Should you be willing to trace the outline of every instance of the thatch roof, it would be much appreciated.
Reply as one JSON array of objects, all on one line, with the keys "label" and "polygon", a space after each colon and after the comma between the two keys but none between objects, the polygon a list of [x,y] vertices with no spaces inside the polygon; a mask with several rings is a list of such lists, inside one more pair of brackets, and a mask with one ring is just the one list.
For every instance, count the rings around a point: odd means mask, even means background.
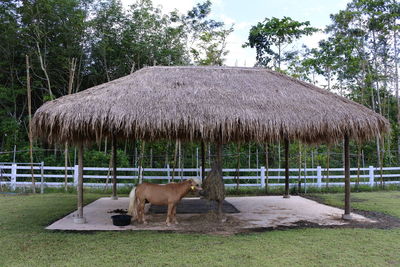
[{"label": "thatch roof", "polygon": [[36,136],[45,138],[50,142],[68,142],[72,143],[97,141],[114,133],[120,138],[199,140],[214,141],[221,138],[223,142],[234,141],[246,141],[269,142],[282,140],[282,138],[296,139],[307,143],[334,142],[342,140],[344,134],[348,134],[350,138],[361,141],[380,135],[389,130],[389,123],[384,117],[361,105],[312,85],[270,70],[257,68],[217,67],[148,67],[140,70],[132,74],[72,95],[67,95],[46,103],[37,110],[33,118],[33,129]]}]

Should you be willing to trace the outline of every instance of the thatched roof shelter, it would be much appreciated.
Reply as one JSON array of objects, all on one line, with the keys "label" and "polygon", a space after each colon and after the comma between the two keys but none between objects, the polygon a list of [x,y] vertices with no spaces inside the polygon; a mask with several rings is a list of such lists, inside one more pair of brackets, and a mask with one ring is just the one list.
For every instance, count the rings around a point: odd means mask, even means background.
[{"label": "thatched roof shelter", "polygon": [[133,138],[150,140],[161,139],[203,140],[208,141],[245,141],[268,142],[279,141],[285,138],[292,140],[296,139],[306,143],[329,143],[341,141],[346,133],[352,140],[363,141],[388,131],[389,123],[384,117],[361,105],[315,86],[267,69],[257,68],[222,67],[148,67],[126,76],[72,95],[68,95],[46,103],[37,110],[33,118],[33,131],[36,136],[45,138],[52,143],[62,143],[66,141],[73,143],[89,142],[116,134],[118,138]]},{"label": "thatched roof shelter", "polygon": [[[77,223],[84,223],[83,210],[83,143],[87,143],[107,137],[113,137],[113,197],[116,197],[116,156],[115,144],[117,138],[129,138],[150,140],[163,139],[200,140],[218,143],[219,152],[223,142],[238,141],[272,142],[283,140],[285,145],[285,197],[289,197],[289,140],[300,140],[306,143],[330,143],[344,141],[345,189],[345,213],[343,218],[350,219],[350,178],[349,139],[363,141],[382,134],[389,130],[389,122],[382,116],[361,105],[317,87],[267,69],[222,67],[150,67],[113,81],[73,94],[46,103],[36,111],[32,121],[34,134],[47,140],[52,143],[78,143],[79,172],[78,183],[78,215],[75,219]],[[220,171],[211,172],[209,184],[218,187],[213,198],[222,203],[224,187],[222,180],[222,163],[217,166]]]}]

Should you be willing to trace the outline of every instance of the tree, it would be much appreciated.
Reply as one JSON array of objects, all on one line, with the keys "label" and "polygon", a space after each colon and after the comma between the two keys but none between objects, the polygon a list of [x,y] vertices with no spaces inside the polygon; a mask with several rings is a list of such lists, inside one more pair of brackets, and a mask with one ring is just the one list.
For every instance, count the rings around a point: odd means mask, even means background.
[{"label": "tree", "polygon": [[233,25],[226,29],[224,23],[213,20],[208,18],[211,11],[211,1],[208,0],[202,4],[198,4],[184,16],[181,17],[181,21],[185,30],[187,42],[187,46],[194,63],[197,65],[223,65],[224,57],[230,52],[226,50],[227,38],[233,31]]},{"label": "tree", "polygon": [[281,70],[281,63],[282,63],[288,60],[283,55],[285,47],[289,44],[305,35],[310,35],[319,30],[309,26],[310,25],[309,21],[304,22],[300,22],[293,20],[289,17],[284,17],[281,19],[273,17],[272,19],[267,18],[261,23],[259,23],[251,28],[249,33],[248,42],[244,44],[244,47],[256,48],[256,54],[257,64],[261,66],[269,66],[272,60],[275,69]]}]

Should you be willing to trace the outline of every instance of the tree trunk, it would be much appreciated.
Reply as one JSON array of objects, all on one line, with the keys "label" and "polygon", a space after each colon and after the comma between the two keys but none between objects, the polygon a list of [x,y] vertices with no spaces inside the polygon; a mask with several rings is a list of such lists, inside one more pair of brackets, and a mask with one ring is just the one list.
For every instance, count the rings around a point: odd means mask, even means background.
[{"label": "tree trunk", "polygon": [[64,173],[64,189],[66,193],[68,190],[68,142],[65,142],[64,153],[64,168],[65,166]]},{"label": "tree trunk", "polygon": [[289,198],[289,141],[286,137],[284,140],[285,164],[285,191],[284,198]]},{"label": "tree trunk", "polygon": [[177,159],[178,148],[179,144],[177,143],[180,141],[176,140],[174,154],[173,166],[172,170],[172,174],[171,181],[174,182],[175,172],[176,165]]},{"label": "tree trunk", "polygon": [[116,200],[117,198],[117,148],[116,150],[117,143],[115,133],[112,137],[112,158],[113,172],[112,170],[113,176],[113,180],[112,195],[112,199]]},{"label": "tree trunk", "polygon": [[251,145],[249,142],[248,149],[248,167],[250,170],[251,166]]},{"label": "tree trunk", "polygon": [[39,42],[36,42],[37,50],[40,63],[41,68],[44,73],[46,77],[47,84],[49,93],[50,95],[50,99],[53,100],[54,98],[54,96],[52,92],[50,80],[49,76],[47,72],[47,70],[44,64],[44,60],[42,56],[39,44]]},{"label": "tree trunk", "polygon": [[360,171],[361,155],[361,145],[356,146],[358,147],[357,154],[357,177],[356,186],[358,192],[360,180]]},{"label": "tree trunk", "polygon": [[349,148],[349,138],[347,134],[346,134],[344,138],[344,159],[345,179],[345,212],[343,216],[343,219],[347,219],[347,220],[351,219],[350,212],[350,167]]},{"label": "tree trunk", "polygon": [[104,190],[106,191],[108,189],[109,179],[110,175],[113,162],[113,158],[111,155],[109,162],[107,174],[105,188]]},{"label": "tree trunk", "polygon": [[265,144],[265,163],[266,173],[265,190],[267,194],[268,192],[269,186],[268,188],[269,182],[269,148],[268,144]]},{"label": "tree trunk", "polygon": [[35,180],[33,166],[33,144],[32,125],[32,121],[31,123],[32,115],[31,92],[30,77],[30,67],[29,58],[27,54],[26,57],[26,62],[27,82],[27,88],[28,106],[29,134],[29,148],[30,162],[32,182],[32,193],[36,193]]},{"label": "tree trunk", "polygon": [[222,161],[222,143],[218,142],[216,145],[216,156],[212,166],[211,170],[205,179],[203,183],[203,189],[207,192],[206,199],[217,201],[218,205],[218,215],[221,216],[222,214],[222,206],[225,196],[225,191],[222,173],[223,162]]},{"label": "tree trunk", "polygon": [[[381,188],[384,188],[383,171],[383,166],[384,162],[383,164],[384,158],[384,150],[385,149],[381,149],[380,162],[380,180]],[[381,136],[382,146],[384,148],[384,138],[382,137]]]},{"label": "tree trunk", "polygon": [[[72,94],[73,85],[76,68],[77,60],[76,58],[72,58],[70,62],[69,74],[68,91],[67,90],[68,95]],[[69,150],[68,146],[68,142],[65,142],[64,159],[65,170],[64,175],[65,175],[64,184],[65,190],[67,193],[68,187],[68,150]]]},{"label": "tree trunk", "polygon": [[301,190],[301,175],[302,159],[302,149],[300,140],[298,144],[299,146],[299,150],[298,163],[299,167],[297,168],[299,168],[298,173],[298,194],[300,194]]},{"label": "tree trunk", "polygon": [[[395,87],[397,103],[397,124],[399,127],[400,123],[400,107],[399,88],[399,82],[398,67],[398,63],[397,44],[397,34],[396,30],[394,30],[393,37],[394,42],[393,47],[394,45],[394,50],[395,78]],[[399,130],[397,137],[397,142],[398,164],[400,164],[400,132]]]},{"label": "tree trunk", "polygon": [[329,185],[330,167],[330,147],[328,144],[327,148],[327,152],[326,165],[327,170],[326,177],[326,185],[327,189]]},{"label": "tree trunk", "polygon": [[205,156],[205,145],[204,141],[201,141],[201,160],[202,176],[202,181],[204,181],[205,175],[205,161],[206,163]]},{"label": "tree trunk", "polygon": [[140,160],[139,167],[138,182],[139,184],[143,183],[143,161],[145,149],[145,141],[142,141],[141,147]]},{"label": "tree trunk", "polygon": [[236,174],[236,190],[239,190],[240,182],[240,149],[241,147],[239,142],[237,145],[237,157]]}]

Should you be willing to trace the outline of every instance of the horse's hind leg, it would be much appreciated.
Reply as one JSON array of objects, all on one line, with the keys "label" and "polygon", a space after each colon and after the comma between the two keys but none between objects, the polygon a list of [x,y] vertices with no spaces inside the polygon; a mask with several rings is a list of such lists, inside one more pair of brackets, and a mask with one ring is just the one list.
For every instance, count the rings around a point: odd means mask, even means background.
[{"label": "horse's hind leg", "polygon": [[137,199],[136,202],[136,208],[135,206],[136,210],[135,219],[136,219],[138,223],[139,223],[143,222],[141,221],[142,217],[141,219],[140,204],[141,203],[140,199]]},{"label": "horse's hind leg", "polygon": [[144,209],[145,201],[141,200],[138,199],[137,210],[137,219],[139,223],[146,223],[144,213]]},{"label": "horse's hind leg", "polygon": [[176,212],[177,204],[174,204],[172,211],[173,218],[173,222],[176,224],[179,224],[176,217]]},{"label": "horse's hind leg", "polygon": [[145,211],[144,213],[145,205],[145,201],[141,201],[140,206],[141,218],[141,222],[142,220],[143,224],[147,224],[147,222],[145,218]]},{"label": "horse's hind leg", "polygon": [[173,204],[168,204],[168,209],[166,222],[167,226],[170,226],[171,224],[171,219],[173,215]]}]

